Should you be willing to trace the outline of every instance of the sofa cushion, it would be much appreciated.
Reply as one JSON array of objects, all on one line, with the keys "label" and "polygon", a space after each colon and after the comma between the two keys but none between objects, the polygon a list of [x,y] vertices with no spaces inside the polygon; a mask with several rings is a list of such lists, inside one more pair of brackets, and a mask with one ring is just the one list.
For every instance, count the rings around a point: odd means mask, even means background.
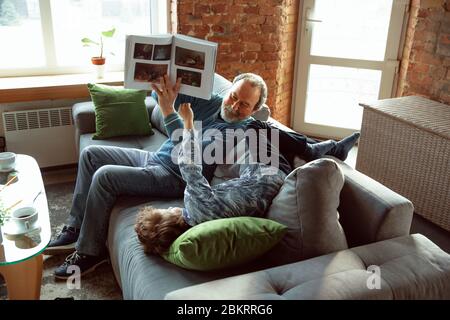
[{"label": "sofa cushion", "polygon": [[318,159],[297,168],[288,175],[279,193],[274,199],[268,213],[267,217],[287,226],[287,233],[277,246],[269,252],[267,258],[277,264],[286,263],[305,259],[341,250],[348,248],[344,232],[338,220],[339,216],[337,210],[339,203],[339,195],[344,183],[343,173],[336,162],[330,159]]},{"label": "sofa cushion", "polygon": [[168,138],[162,133],[158,130],[154,129],[154,135],[150,136],[138,137],[136,139],[139,145],[140,149],[147,151],[156,152],[160,147]]},{"label": "sofa cushion", "polygon": [[[346,294],[356,292],[355,288],[364,289],[367,276],[364,264],[358,256],[349,250],[330,254],[299,262],[272,268],[262,271],[210,282],[172,292],[167,295],[165,299],[222,299],[226,300],[243,299],[290,299],[321,299],[323,295],[334,296],[330,286],[321,287],[333,278],[334,282],[334,287],[339,288],[341,292]],[[361,279],[361,274],[357,275],[355,271],[362,273],[365,279]],[[216,286],[216,290],[211,289]],[[346,275],[350,273],[351,277]]]},{"label": "sofa cushion", "polygon": [[103,139],[120,136],[139,135],[149,135],[153,134],[145,105],[146,91],[142,90],[125,89],[122,87],[88,83],[88,88],[95,107],[96,127],[96,132],[92,139]]},{"label": "sofa cushion", "polygon": [[166,253],[162,255],[164,259],[181,267],[186,269],[203,271],[220,269],[243,264],[252,260],[261,255],[269,250],[279,241],[286,231],[286,227],[274,221],[267,219],[247,216],[245,217],[236,217],[213,220],[201,223],[189,229],[177,238]]},{"label": "sofa cushion", "polygon": [[167,137],[156,129],[154,129],[154,134],[150,136],[135,136],[115,137],[107,139],[101,140],[93,140],[93,133],[82,134],[79,141],[80,147],[80,152],[88,146],[92,145],[111,146],[115,146],[127,148],[135,148],[148,151],[157,151],[163,142],[167,140]]},{"label": "sofa cushion", "polygon": [[158,104],[157,103],[152,112],[150,120],[152,124],[153,127],[156,128],[165,135],[168,136],[167,131],[164,124],[164,118]]},{"label": "sofa cushion", "polygon": [[142,246],[137,237],[134,228],[138,211],[142,206],[151,206],[161,208],[183,206],[183,199],[153,199],[149,202],[149,198],[139,197],[121,197],[117,200],[110,216],[108,238],[107,242],[112,266],[117,280],[122,289],[124,299],[163,299],[168,292],[189,286],[213,280],[248,272],[252,272],[261,268],[252,264],[215,271],[196,271],[183,269],[166,261],[158,255],[145,254]]}]

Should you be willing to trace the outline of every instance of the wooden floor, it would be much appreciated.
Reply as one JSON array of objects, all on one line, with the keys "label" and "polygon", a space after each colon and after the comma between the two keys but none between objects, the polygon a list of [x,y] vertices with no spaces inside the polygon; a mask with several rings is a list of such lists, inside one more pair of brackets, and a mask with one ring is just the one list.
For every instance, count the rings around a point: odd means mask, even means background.
[{"label": "wooden floor", "polygon": [[419,215],[415,213],[413,218],[412,225],[410,231],[411,234],[419,233],[424,235],[431,240],[443,250],[450,254],[450,232],[445,230]]}]

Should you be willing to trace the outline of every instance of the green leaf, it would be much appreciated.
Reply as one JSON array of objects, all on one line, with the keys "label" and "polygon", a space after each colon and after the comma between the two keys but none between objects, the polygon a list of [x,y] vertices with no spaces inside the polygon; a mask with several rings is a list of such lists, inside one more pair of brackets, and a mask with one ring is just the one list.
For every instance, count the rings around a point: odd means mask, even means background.
[{"label": "green leaf", "polygon": [[106,31],[102,32],[102,35],[106,37],[113,37],[114,34],[116,30],[114,27],[113,29]]},{"label": "green leaf", "polygon": [[82,43],[86,46],[89,46],[91,44],[99,45],[99,43],[92,40],[88,38],[85,38],[81,39]]}]

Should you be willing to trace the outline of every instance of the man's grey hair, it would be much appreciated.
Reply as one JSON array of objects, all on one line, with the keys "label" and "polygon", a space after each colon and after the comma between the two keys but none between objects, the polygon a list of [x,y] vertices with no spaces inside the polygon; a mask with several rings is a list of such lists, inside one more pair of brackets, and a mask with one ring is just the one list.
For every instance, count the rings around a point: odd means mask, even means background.
[{"label": "man's grey hair", "polygon": [[266,102],[268,93],[268,89],[266,84],[262,77],[253,73],[244,73],[235,77],[233,81],[233,84],[241,80],[243,80],[249,82],[252,86],[253,87],[258,87],[260,90],[260,97],[257,103],[254,108],[255,111],[259,110],[263,105]]}]

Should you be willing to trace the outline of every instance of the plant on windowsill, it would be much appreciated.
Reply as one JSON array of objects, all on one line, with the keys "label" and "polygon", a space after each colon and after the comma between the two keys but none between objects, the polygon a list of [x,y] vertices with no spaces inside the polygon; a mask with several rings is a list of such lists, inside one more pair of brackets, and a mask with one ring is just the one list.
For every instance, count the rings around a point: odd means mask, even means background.
[{"label": "plant on windowsill", "polygon": [[[100,55],[98,56],[91,57],[91,60],[92,64],[96,66],[97,72],[97,76],[98,78],[102,78],[104,74],[104,66],[106,61],[106,57],[104,55],[104,44],[105,38],[112,38],[114,35],[116,30],[114,27],[113,29],[101,32],[100,37],[100,41],[98,42],[86,37],[81,39],[81,43],[82,42],[84,47],[88,47],[95,46],[99,47],[100,51]],[[115,53],[111,52],[108,54],[115,55],[113,54]]]}]

